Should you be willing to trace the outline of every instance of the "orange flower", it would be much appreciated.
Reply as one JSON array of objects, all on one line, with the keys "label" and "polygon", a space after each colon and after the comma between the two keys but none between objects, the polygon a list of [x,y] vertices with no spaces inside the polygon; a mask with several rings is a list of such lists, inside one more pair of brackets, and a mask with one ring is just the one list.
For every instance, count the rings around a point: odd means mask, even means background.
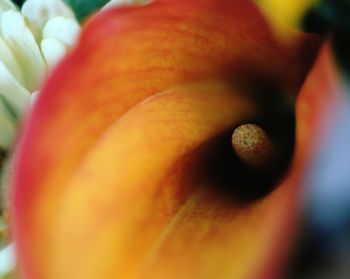
[{"label": "orange flower", "polygon": [[[319,41],[317,37],[286,29],[284,38],[278,38],[256,5],[248,0],[227,1],[223,0],[157,0],[146,6],[108,10],[91,20],[85,28],[76,50],[58,68],[48,80],[24,130],[19,146],[14,187],[13,214],[14,233],[17,244],[20,268],[28,279],[167,278],[272,278],[280,271],[295,225],[299,180],[310,145],[309,134],[315,124],[317,115],[324,107],[313,100],[324,96],[312,96],[310,101],[301,98],[297,115],[297,146],[291,170],[287,176],[280,177],[277,189],[261,198],[243,204],[232,194],[252,187],[259,192],[264,185],[241,180],[240,173],[229,161],[233,151],[221,139],[230,143],[232,130],[243,122],[263,119],[268,114],[277,115],[279,105],[295,99],[315,55]],[[305,105],[310,102],[311,106],[305,112]]]}]

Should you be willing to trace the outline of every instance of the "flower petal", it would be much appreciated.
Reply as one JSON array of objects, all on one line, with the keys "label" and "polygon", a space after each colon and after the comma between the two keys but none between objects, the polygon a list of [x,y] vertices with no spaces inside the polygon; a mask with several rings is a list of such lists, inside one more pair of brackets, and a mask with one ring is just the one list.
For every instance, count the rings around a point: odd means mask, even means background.
[{"label": "flower petal", "polygon": [[0,12],[3,11],[9,10],[11,9],[16,10],[16,8],[14,4],[13,5],[12,1],[8,0],[0,0]]},{"label": "flower petal", "polygon": [[22,85],[24,85],[23,79],[23,75],[19,65],[15,57],[10,49],[0,34],[0,50],[1,48],[0,57],[0,61],[2,61],[10,72],[18,82]]},{"label": "flower petal", "polygon": [[68,18],[65,18],[61,16],[58,16],[48,21],[43,30],[43,38],[45,39],[49,38],[53,38],[57,39],[61,41],[65,44],[69,46],[72,46],[75,42],[78,35],[80,31],[80,27],[76,20]]},{"label": "flower petal", "polygon": [[61,59],[65,56],[67,52],[67,48],[65,44],[57,39],[55,38],[48,38],[41,41],[41,50],[42,52],[49,69],[53,69]]},{"label": "flower petal", "polygon": [[23,114],[27,110],[29,99],[30,93],[26,89],[21,86],[8,70],[2,61],[0,61],[0,95],[6,99],[6,100],[14,111],[17,116]]},{"label": "flower petal", "polygon": [[293,224],[293,210],[295,205],[296,177],[291,178],[263,202],[244,208],[221,202],[206,190],[206,181],[195,179],[197,171],[186,172],[192,158],[196,163],[202,160],[196,150],[229,127],[256,114],[254,101],[247,100],[257,89],[261,97],[265,92],[259,81],[276,81],[281,91],[294,97],[298,91],[317,47],[317,37],[288,32],[293,39],[291,46],[275,38],[256,6],[250,1],[202,0],[184,1],[159,0],[141,7],[111,9],[102,13],[88,24],[75,50],[57,69],[46,84],[37,101],[21,142],[15,180],[14,220],[20,263],[28,278],[42,279],[71,278],[134,278],[141,274],[148,278],[214,278],[230,278],[235,275],[269,278],[275,273],[289,238],[288,230]]},{"label": "flower petal", "polygon": [[61,0],[28,0],[24,2],[21,11],[22,13],[30,23],[34,33],[37,40],[40,41],[42,36],[41,31],[49,20],[57,16],[62,16],[68,18],[75,19],[74,15],[71,9]]},{"label": "flower petal", "polygon": [[[0,251],[0,276],[4,276],[9,272],[15,267],[14,252],[14,245],[12,244],[10,245],[7,246],[7,247]],[[1,278],[5,278],[7,277],[3,277]]]},{"label": "flower petal", "polygon": [[[197,173],[190,170],[198,161],[195,150],[215,134],[255,113],[247,102],[232,92],[219,90],[206,85],[206,91],[194,88],[169,92],[155,96],[133,108],[111,127],[89,152],[68,185],[59,217],[56,221],[54,241],[51,246],[54,252],[52,262],[47,263],[50,267],[50,278],[149,278],[249,278],[257,274],[250,268],[253,262],[256,269],[262,268],[259,263],[270,264],[271,250],[276,237],[290,226],[280,226],[289,216],[290,203],[295,196],[291,185],[285,187],[266,200],[245,208],[226,201],[209,188],[206,180],[195,179]],[[108,192],[99,190],[101,181]],[[285,245],[281,239],[279,245]]]},{"label": "flower petal", "polygon": [[31,32],[26,25],[23,16],[19,12],[11,10],[3,13],[1,20],[1,29],[3,37],[11,49],[22,69],[27,74],[23,77],[24,79],[25,86],[29,91],[33,91],[38,86],[46,71],[46,66],[38,46]]}]

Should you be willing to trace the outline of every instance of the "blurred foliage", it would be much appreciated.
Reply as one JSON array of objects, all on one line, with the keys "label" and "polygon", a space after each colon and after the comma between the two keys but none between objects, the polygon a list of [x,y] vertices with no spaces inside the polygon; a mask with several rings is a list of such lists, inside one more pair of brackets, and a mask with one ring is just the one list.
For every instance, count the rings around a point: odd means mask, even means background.
[{"label": "blurred foliage", "polygon": [[304,17],[303,24],[304,30],[306,31],[318,33],[325,33],[329,29],[350,28],[350,0],[319,0],[317,4],[312,6],[308,11]]},{"label": "blurred foliage", "polygon": [[302,29],[307,32],[315,33],[325,35],[327,32],[329,28],[329,23],[325,17],[321,14],[319,8],[317,7],[313,7],[307,11],[302,20]]},{"label": "blurred foliage", "polygon": [[[96,10],[100,8],[108,2],[111,0],[62,0],[66,3],[72,8],[78,20],[81,21],[86,18],[89,14],[93,13]],[[12,2],[16,3],[20,8],[25,1],[26,0],[12,0]]]},{"label": "blurred foliage", "polygon": [[12,2],[13,2],[19,6],[19,7],[23,6],[21,5],[26,1],[24,0],[12,0]]},{"label": "blurred foliage", "polygon": [[0,279],[14,279],[18,278],[16,277],[14,272],[13,271],[4,275],[2,276],[4,277],[0,277]]},{"label": "blurred foliage", "polygon": [[100,8],[108,2],[110,1],[108,0],[64,0],[73,10],[78,20],[81,21],[85,19],[88,15],[92,13],[96,10]]},{"label": "blurred foliage", "polygon": [[338,63],[346,78],[350,81],[350,42],[348,38],[350,37],[350,0],[319,0],[317,4],[310,8],[303,18],[303,29],[308,32],[317,33],[323,35],[331,36],[333,50]]},{"label": "blurred foliage", "polygon": [[321,0],[318,8],[320,13],[325,18],[334,26],[345,28],[350,28],[350,1],[348,0]]},{"label": "blurred foliage", "polygon": [[350,39],[349,41],[350,33],[350,27],[348,28],[342,28],[335,31],[332,44],[336,59],[345,76],[346,80],[350,83]]}]

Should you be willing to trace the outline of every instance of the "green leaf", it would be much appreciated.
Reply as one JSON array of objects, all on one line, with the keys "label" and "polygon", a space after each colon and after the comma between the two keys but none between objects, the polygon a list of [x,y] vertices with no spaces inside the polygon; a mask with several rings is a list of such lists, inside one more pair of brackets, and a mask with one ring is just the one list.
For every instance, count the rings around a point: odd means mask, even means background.
[{"label": "green leaf", "polygon": [[64,0],[72,9],[74,12],[78,20],[81,21],[83,20],[92,13],[106,4],[110,0]]}]

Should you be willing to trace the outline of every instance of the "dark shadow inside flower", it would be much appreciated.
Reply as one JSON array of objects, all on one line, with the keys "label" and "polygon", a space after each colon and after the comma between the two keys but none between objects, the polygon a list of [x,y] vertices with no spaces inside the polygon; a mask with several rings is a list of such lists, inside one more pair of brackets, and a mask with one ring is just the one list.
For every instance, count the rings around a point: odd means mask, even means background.
[{"label": "dark shadow inside flower", "polygon": [[[186,173],[195,173],[197,185],[206,185],[207,189],[215,195],[221,196],[230,203],[237,204],[244,206],[260,199],[267,195],[280,184],[287,173],[294,153],[295,131],[295,118],[294,111],[287,106],[282,100],[284,96],[275,92],[274,90],[270,90],[271,94],[259,95],[263,98],[256,98],[262,113],[260,116],[253,119],[246,119],[240,123],[238,123],[203,144],[194,151],[194,160],[187,166]],[[272,160],[267,160],[258,166],[249,164],[243,160],[235,152],[232,145],[231,137],[235,128],[246,123],[254,123],[266,131],[274,146],[274,156]]]},{"label": "dark shadow inside flower", "polygon": [[211,190],[223,195],[228,198],[237,202],[248,203],[252,202],[263,197],[273,190],[278,184],[287,170],[292,156],[293,150],[292,140],[287,141],[281,151],[278,161],[271,164],[267,161],[265,165],[258,167],[249,165],[240,159],[233,150],[230,138],[233,130],[231,129],[202,146],[201,149],[205,150],[206,158],[202,158],[203,166],[202,170],[204,179],[209,182],[205,185],[215,186]]}]

